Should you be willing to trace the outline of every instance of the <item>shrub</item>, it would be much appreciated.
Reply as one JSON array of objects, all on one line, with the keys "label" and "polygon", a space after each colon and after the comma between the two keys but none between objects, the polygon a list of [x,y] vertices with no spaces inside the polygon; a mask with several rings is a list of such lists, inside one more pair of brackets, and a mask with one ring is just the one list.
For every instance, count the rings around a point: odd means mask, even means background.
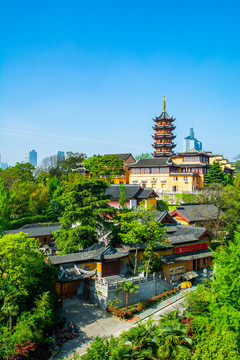
[{"label": "shrub", "polygon": [[178,289],[174,289],[172,290],[166,291],[163,293],[153,297],[144,301],[140,301],[139,303],[131,305],[128,308],[124,307],[119,309],[113,306],[109,306],[105,309],[113,315],[118,317],[122,319],[126,319],[131,317],[131,316],[144,310],[156,303],[160,302],[169,297],[177,293]]}]

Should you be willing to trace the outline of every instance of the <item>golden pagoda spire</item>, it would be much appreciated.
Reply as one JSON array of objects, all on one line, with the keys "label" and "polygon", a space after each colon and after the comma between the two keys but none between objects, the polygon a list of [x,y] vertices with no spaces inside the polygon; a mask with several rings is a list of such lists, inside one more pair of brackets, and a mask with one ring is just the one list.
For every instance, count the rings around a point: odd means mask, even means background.
[{"label": "golden pagoda spire", "polygon": [[165,96],[163,96],[163,112],[167,111],[165,110],[166,108],[166,103]]}]

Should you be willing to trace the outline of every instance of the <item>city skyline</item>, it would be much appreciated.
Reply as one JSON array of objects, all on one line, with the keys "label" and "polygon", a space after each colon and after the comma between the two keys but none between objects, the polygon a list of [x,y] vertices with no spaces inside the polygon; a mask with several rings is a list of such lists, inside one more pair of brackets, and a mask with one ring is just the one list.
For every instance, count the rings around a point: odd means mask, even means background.
[{"label": "city skyline", "polygon": [[225,3],[204,1],[199,4],[188,1],[180,3],[176,1],[169,3],[137,1],[116,3],[110,1],[85,3],[73,0],[67,4],[62,1],[41,2],[41,7],[28,0],[20,3],[14,0],[10,3],[5,2],[2,7],[3,14],[2,75],[1,117],[0,134],[2,159],[12,165],[23,160],[26,149],[35,148],[38,153],[38,164],[58,149],[65,151],[82,152],[88,155],[111,153],[133,153],[152,152],[152,119],[162,113],[162,96],[166,96],[166,112],[175,118],[176,152],[182,151],[183,140],[192,126],[203,143],[203,150],[222,154],[231,161],[239,153],[238,136],[240,112],[239,98],[240,62],[240,51],[237,46],[239,29],[238,14],[240,5],[232,2],[226,8]]}]

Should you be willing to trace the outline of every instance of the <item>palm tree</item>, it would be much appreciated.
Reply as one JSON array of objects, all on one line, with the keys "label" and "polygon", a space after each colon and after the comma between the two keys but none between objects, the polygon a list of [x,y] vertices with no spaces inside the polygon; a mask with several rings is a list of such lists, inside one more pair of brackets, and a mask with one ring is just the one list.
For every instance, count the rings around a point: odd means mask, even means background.
[{"label": "palm tree", "polygon": [[171,320],[175,320],[180,318],[179,312],[178,310],[175,310],[171,311],[163,315],[161,315],[159,316],[163,319],[160,319],[160,322],[162,322],[166,320],[171,321]]},{"label": "palm tree", "polygon": [[121,290],[126,292],[126,308],[128,308],[129,298],[129,293],[133,293],[138,291],[136,290],[140,287],[139,286],[135,284],[131,281],[124,280],[123,282],[119,284],[119,287]]},{"label": "palm tree", "polygon": [[155,341],[158,346],[158,350],[157,353],[158,359],[165,360],[173,360],[178,358],[179,354],[184,351],[189,354],[192,346],[192,341],[187,335],[188,329],[186,325],[180,323],[178,319],[172,320],[165,318],[160,320],[155,332],[156,338],[155,336]]},{"label": "palm tree", "polygon": [[1,308],[1,311],[5,314],[9,316],[9,329],[12,330],[13,324],[13,317],[17,316],[19,312],[19,308],[18,301],[19,297],[21,294],[15,285],[9,284],[5,287],[5,289],[0,290],[0,299],[3,299],[3,304]]},{"label": "palm tree", "polygon": [[122,358],[131,359],[138,359],[145,360],[156,359],[156,355],[157,347],[156,343],[154,341],[154,334],[156,326],[150,318],[146,323],[142,323],[136,326],[131,328],[126,332],[120,335],[120,343],[117,349],[114,349],[111,355],[110,360],[117,360]]}]

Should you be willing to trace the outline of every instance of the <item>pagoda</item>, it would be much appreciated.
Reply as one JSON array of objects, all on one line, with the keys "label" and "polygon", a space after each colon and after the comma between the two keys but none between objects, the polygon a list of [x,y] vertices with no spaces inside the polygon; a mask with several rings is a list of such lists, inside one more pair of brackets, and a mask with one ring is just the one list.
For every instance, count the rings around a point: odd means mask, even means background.
[{"label": "pagoda", "polygon": [[155,158],[164,157],[168,157],[172,155],[173,155],[173,153],[172,149],[176,146],[173,142],[173,140],[176,136],[173,135],[172,132],[175,128],[175,126],[173,126],[173,121],[174,123],[175,119],[169,116],[165,110],[166,108],[166,104],[165,95],[163,98],[163,110],[160,116],[153,119],[153,120],[156,124],[153,128],[155,131],[155,135],[152,136],[155,141],[156,142],[152,145],[155,150],[153,154],[152,154]]}]

